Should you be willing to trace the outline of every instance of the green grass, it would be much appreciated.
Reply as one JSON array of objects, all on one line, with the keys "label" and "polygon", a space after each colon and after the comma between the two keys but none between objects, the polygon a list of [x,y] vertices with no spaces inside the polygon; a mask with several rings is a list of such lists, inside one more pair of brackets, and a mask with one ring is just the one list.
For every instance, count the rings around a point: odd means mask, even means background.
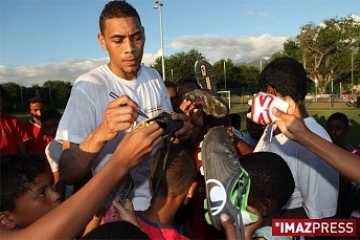
[{"label": "green grass", "polygon": [[[355,146],[359,146],[360,140],[360,109],[352,108],[351,109],[347,108],[345,109],[308,109],[309,114],[312,116],[324,127],[326,126],[326,122],[328,118],[332,113],[339,112],[346,114],[349,119],[350,124],[351,126],[351,130],[349,134],[347,135],[346,139],[347,141]],[[246,118],[247,108],[233,108],[232,110],[231,108],[231,113],[238,113],[241,117],[241,130],[245,130],[246,128]]]},{"label": "green grass", "polygon": [[[349,119],[351,127],[351,131],[347,136],[347,141],[355,146],[359,146],[360,140],[360,109],[353,108],[335,109],[327,108],[329,109],[311,109],[311,108],[307,110],[311,116],[315,117],[320,124],[325,128],[327,118],[334,112],[341,112],[347,115]],[[247,108],[232,108],[230,113],[238,113],[241,117],[241,130],[246,130],[246,116]],[[15,116],[19,117],[24,123],[29,119],[29,114],[20,114]]]}]

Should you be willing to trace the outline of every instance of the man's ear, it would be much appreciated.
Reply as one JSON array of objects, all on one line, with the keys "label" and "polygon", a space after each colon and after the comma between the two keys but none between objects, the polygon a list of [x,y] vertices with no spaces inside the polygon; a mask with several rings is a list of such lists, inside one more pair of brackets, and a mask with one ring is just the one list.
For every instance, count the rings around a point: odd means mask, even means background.
[{"label": "man's ear", "polygon": [[186,205],[194,195],[197,187],[197,182],[193,182],[190,186],[186,195],[186,197],[184,201],[185,206]]},{"label": "man's ear", "polygon": [[11,230],[13,230],[16,226],[16,222],[15,222],[11,213],[7,211],[0,213],[0,229]]},{"label": "man's ear", "polygon": [[266,93],[274,95],[276,95],[276,90],[272,87],[273,86],[267,85]]},{"label": "man's ear", "polygon": [[271,200],[266,198],[261,201],[260,209],[259,210],[260,214],[264,217],[266,217],[272,214],[276,206],[275,207],[274,201]]},{"label": "man's ear", "polygon": [[101,46],[104,50],[108,50],[107,49],[105,38],[102,33],[99,33],[98,35],[98,39]]}]

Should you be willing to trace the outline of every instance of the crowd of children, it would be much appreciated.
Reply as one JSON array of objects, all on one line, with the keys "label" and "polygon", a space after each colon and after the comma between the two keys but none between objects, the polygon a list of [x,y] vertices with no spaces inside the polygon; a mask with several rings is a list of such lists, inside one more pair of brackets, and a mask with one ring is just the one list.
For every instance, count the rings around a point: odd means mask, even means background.
[{"label": "crowd of children", "polygon": [[[110,1],[100,15],[100,29],[99,40],[102,47],[109,52],[110,63],[99,67],[79,77],[74,84],[68,104],[63,114],[54,109],[46,109],[46,101],[37,95],[27,101],[30,118],[25,124],[16,117],[1,113],[0,118],[1,134],[0,151],[1,155],[0,228],[1,239],[188,239],[232,239],[227,223],[229,216],[221,215],[222,229],[206,220],[205,214],[213,214],[212,210],[204,208],[204,200],[209,200],[208,182],[204,173],[207,169],[216,168],[208,158],[223,154],[219,161],[229,161],[236,158],[236,163],[249,175],[246,184],[247,193],[240,201],[229,199],[240,213],[244,204],[248,211],[257,216],[254,224],[235,226],[245,232],[246,240],[253,238],[272,239],[290,239],[272,236],[271,220],[277,218],[349,218],[359,213],[360,209],[359,181],[354,171],[343,170],[347,159],[360,154],[360,150],[346,142],[345,137],[350,130],[349,120],[344,113],[334,113],[329,117],[325,130],[307,113],[304,102],[307,91],[305,71],[299,62],[290,58],[280,58],[269,63],[262,71],[259,81],[259,90],[279,97],[288,102],[290,106],[284,117],[287,121],[264,126],[247,119],[245,131],[241,131],[241,117],[230,112],[226,103],[213,92],[214,78],[205,74],[209,69],[208,65],[202,69],[203,81],[193,77],[186,77],[174,83],[162,80],[159,74],[153,69],[140,65],[145,38],[139,15],[127,1]],[[335,153],[340,148],[354,154],[345,158],[340,168],[338,161],[297,136],[308,131],[320,138],[320,142],[324,140],[335,148]],[[226,132],[226,136],[218,141],[231,143],[231,149],[224,147],[221,153],[203,155],[204,138],[214,133],[213,128],[220,128]],[[112,202],[111,206],[105,205],[112,193],[130,181],[132,187],[126,195],[132,201]],[[170,113],[172,118],[147,121],[164,111]],[[238,173],[219,168],[215,170],[231,178]],[[6,99],[5,90],[0,85],[1,110]],[[174,128],[175,121],[181,125],[165,136],[163,132]],[[114,90],[120,97],[114,100],[108,96]],[[113,220],[105,219],[111,209],[114,213]],[[235,184],[229,188],[236,193],[240,186]],[[114,38],[118,47],[112,46]]]}]

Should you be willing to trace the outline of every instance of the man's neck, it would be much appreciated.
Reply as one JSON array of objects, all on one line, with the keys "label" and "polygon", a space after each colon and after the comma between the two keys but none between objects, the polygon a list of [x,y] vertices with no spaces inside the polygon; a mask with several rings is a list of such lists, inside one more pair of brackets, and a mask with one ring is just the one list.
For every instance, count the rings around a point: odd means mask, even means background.
[{"label": "man's neck", "polygon": [[180,206],[182,201],[177,197],[173,198],[169,198],[162,196],[158,196],[153,199],[149,208],[143,212],[142,213],[145,218],[150,221],[159,224],[163,224],[172,225],[174,222],[175,216]]}]

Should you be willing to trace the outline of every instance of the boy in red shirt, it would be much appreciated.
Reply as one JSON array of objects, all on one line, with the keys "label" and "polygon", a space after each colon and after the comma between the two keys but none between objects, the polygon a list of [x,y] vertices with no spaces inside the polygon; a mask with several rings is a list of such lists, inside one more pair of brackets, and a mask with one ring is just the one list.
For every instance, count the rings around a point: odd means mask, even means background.
[{"label": "boy in red shirt", "polygon": [[166,157],[167,148],[165,147],[159,150],[152,161],[150,180],[150,184],[152,187],[154,192],[149,209],[142,212],[137,212],[138,221],[140,226],[147,235],[152,239],[176,239],[180,240],[184,239],[188,239],[176,230],[175,216],[180,207],[187,204],[195,192],[196,186],[196,180],[197,172],[195,162],[190,152],[186,150],[180,145],[171,145],[164,168],[164,160]]},{"label": "boy in red shirt", "polygon": [[45,109],[46,111],[46,101],[40,97],[37,96],[32,98],[28,101],[28,108],[31,115],[31,117],[29,121],[25,124],[25,128],[26,128],[28,132],[32,134],[33,138],[28,144],[28,151],[43,154],[45,154],[45,149],[47,145],[51,142],[52,138],[52,137],[46,134],[42,127],[41,120],[41,114]]},{"label": "boy in red shirt", "polygon": [[[24,154],[27,152],[26,143],[28,141],[31,139],[31,135],[27,133],[27,132],[20,120],[16,117],[1,113],[0,116],[0,155],[2,156],[14,154]],[[0,111],[2,111],[5,100],[6,94],[2,86],[0,84]]]}]

